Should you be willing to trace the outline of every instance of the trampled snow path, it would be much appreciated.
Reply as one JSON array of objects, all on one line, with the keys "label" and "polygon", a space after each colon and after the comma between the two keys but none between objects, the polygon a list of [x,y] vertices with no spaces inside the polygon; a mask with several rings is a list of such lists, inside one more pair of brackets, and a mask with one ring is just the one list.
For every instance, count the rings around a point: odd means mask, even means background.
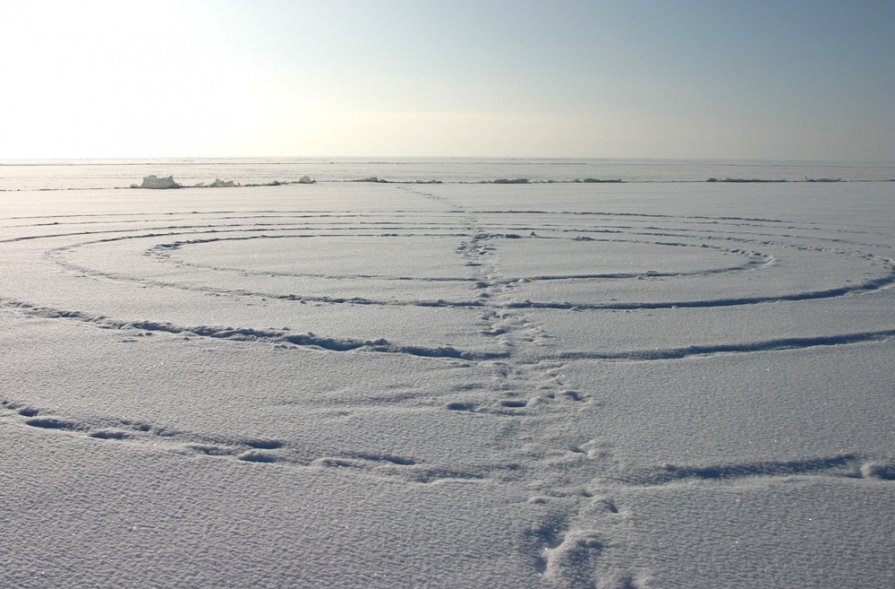
[{"label": "trampled snow path", "polygon": [[[895,273],[891,227],[867,223],[856,227],[828,221],[793,221],[787,216],[579,210],[481,206],[472,187],[375,188],[370,197],[387,195],[389,203],[351,211],[291,206],[220,208],[192,211],[178,205],[158,212],[17,216],[3,220],[0,247],[7,264],[0,308],[53,329],[53,324],[98,328],[107,342],[147,344],[154,333],[167,347],[196,340],[223,352],[233,346],[259,357],[271,349],[302,354],[337,354],[339,362],[363,363],[369,355],[415,363],[417,370],[451,370],[450,388],[403,395],[386,389],[368,405],[402,420],[413,410],[447,429],[489,424],[481,440],[465,439],[470,455],[453,456],[408,430],[385,434],[384,447],[401,438],[403,448],[334,446],[327,436],[295,435],[284,422],[281,436],[259,436],[185,418],[180,425],[100,407],[86,408],[57,395],[28,395],[26,386],[2,390],[0,424],[194,459],[248,462],[266,468],[352,472],[373,489],[379,479],[407,485],[475,484],[502,495],[525,494],[531,521],[518,523],[512,542],[520,558],[505,586],[592,587],[710,586],[718,579],[687,578],[686,569],[662,560],[661,550],[634,563],[631,553],[651,526],[632,505],[645,493],[672,493],[695,486],[737,487],[740,481],[877,485],[895,479],[891,438],[871,445],[841,442],[834,449],[820,441],[728,453],[696,449],[690,457],[676,445],[663,456],[631,452],[641,441],[612,435],[626,401],[610,394],[602,380],[617,385],[653,365],[704,380],[713,368],[689,363],[735,357],[748,364],[794,353],[807,360],[826,348],[853,355],[868,347],[891,359]],[[344,400],[314,400],[314,390],[296,402],[307,409],[352,412],[367,406],[354,384]],[[364,202],[368,188],[339,188]],[[665,383],[652,380],[657,396]],[[773,586],[770,578],[750,586]]]}]

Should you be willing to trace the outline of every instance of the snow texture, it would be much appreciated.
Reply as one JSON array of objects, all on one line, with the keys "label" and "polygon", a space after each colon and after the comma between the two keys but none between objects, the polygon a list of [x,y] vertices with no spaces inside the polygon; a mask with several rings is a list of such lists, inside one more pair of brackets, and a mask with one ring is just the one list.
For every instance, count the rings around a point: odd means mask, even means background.
[{"label": "snow texture", "polygon": [[566,589],[890,587],[895,583],[895,376],[895,217],[890,184],[703,182],[698,185],[612,183],[395,184],[369,181],[284,187],[187,188],[141,200],[136,191],[7,192],[0,217],[0,506],[0,585],[11,587],[488,587]]}]

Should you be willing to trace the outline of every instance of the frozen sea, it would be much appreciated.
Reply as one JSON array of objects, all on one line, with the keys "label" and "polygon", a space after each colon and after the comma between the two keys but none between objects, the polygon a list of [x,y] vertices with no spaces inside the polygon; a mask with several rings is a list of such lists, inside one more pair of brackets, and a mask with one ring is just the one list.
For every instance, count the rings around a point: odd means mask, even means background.
[{"label": "frozen sea", "polygon": [[895,162],[839,162],[728,160],[665,160],[482,158],[440,158],[426,157],[381,159],[359,158],[318,158],[238,158],[206,159],[168,158],[92,160],[0,160],[0,192],[20,190],[63,190],[97,188],[127,188],[149,175],[174,176],[178,183],[187,186],[210,183],[217,179],[248,185],[298,182],[303,175],[321,182],[359,182],[375,180],[394,183],[484,183],[498,181],[528,181],[534,183],[612,182],[702,182],[708,180],[757,180],[769,182],[819,180],[863,181],[895,181]]},{"label": "frozen sea", "polygon": [[[578,589],[892,587],[895,578],[895,166],[861,163],[560,160],[281,160],[34,161],[0,163],[0,587],[398,587]],[[125,189],[149,174],[174,177],[183,186],[232,179],[234,188]]]}]

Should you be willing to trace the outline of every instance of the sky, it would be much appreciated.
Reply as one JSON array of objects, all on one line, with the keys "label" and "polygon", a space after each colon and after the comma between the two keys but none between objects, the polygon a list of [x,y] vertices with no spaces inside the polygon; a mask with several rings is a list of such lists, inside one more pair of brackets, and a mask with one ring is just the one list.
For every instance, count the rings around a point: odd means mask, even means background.
[{"label": "sky", "polygon": [[691,158],[895,161],[895,2],[888,0],[618,0],[340,0],[0,1],[0,158],[327,156],[393,156]]}]

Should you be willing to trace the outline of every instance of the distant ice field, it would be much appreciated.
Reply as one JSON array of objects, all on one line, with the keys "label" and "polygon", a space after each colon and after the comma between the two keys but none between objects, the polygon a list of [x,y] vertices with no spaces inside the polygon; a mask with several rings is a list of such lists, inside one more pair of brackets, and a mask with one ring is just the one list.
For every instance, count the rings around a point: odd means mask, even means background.
[{"label": "distant ice field", "polygon": [[0,194],[0,504],[7,506],[0,539],[0,585],[27,587],[197,586],[647,588],[890,586],[895,568],[895,376],[895,195],[889,182],[659,183],[420,184],[332,182],[271,186],[166,190],[11,190]]},{"label": "distant ice field", "polygon": [[533,183],[616,182],[648,183],[726,181],[794,182],[817,181],[872,182],[895,181],[895,164],[891,162],[772,161],[750,160],[689,160],[562,158],[460,158],[454,157],[352,158],[170,158],[87,160],[0,160],[0,192],[23,190],[76,190],[106,188],[127,188],[148,176],[169,177],[182,186],[210,185],[219,180],[245,186],[298,182],[302,177],[319,182],[386,182],[412,184],[447,183],[529,182]]}]

